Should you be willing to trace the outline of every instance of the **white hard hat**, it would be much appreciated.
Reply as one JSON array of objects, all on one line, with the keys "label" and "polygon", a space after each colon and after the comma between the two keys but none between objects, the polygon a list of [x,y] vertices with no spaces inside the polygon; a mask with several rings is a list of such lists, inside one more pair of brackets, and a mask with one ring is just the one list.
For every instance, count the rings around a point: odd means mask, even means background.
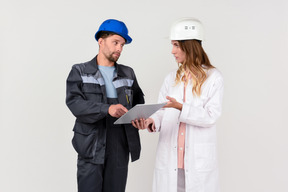
[{"label": "white hard hat", "polygon": [[204,38],[204,31],[202,23],[198,20],[194,18],[183,18],[178,20],[172,25],[170,33],[170,39],[173,40],[190,40],[194,39],[202,41]]}]

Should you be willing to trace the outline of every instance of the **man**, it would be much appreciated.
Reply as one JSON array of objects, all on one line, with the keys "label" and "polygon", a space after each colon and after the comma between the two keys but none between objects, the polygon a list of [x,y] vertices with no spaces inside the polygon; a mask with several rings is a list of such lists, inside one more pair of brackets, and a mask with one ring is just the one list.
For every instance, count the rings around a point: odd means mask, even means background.
[{"label": "man", "polygon": [[99,47],[99,54],[89,62],[74,65],[67,79],[67,87],[66,104],[76,118],[75,124],[73,129],[74,135],[72,142],[73,146],[78,154],[77,172],[78,192],[124,192],[126,185],[129,157],[130,151],[132,162],[139,159],[141,147],[138,129],[134,128],[131,124],[119,125],[114,125],[113,123],[135,105],[144,103],[143,93],[137,82],[137,80],[132,68],[116,63],[121,54],[124,45],[131,43],[132,39],[128,34],[127,26],[122,22],[114,19],[110,19],[103,22],[96,33],[94,38],[98,41]]}]

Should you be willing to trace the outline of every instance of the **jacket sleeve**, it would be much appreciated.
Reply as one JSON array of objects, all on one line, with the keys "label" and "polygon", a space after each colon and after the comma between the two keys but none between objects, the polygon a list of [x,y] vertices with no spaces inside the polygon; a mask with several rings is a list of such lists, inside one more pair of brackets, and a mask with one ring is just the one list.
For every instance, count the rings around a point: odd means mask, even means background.
[{"label": "jacket sleeve", "polygon": [[73,66],[71,70],[67,79],[66,90],[66,104],[72,113],[77,119],[77,121],[79,121],[85,123],[94,123],[101,119],[103,119],[108,113],[109,104],[99,103],[89,100],[87,100],[81,88],[82,86],[82,79],[80,75],[80,72],[74,67]]},{"label": "jacket sleeve", "polygon": [[138,83],[137,79],[134,72],[133,71],[134,77],[134,81],[132,87],[134,91],[133,98],[133,106],[135,106],[137,104],[144,104],[145,102],[144,98],[144,94]]},{"label": "jacket sleeve", "polygon": [[206,101],[200,100],[202,99],[198,97],[194,99],[193,98],[193,102],[188,104],[187,103],[183,103],[183,105],[179,120],[184,123],[196,126],[205,127],[209,127],[215,124],[217,119],[220,117],[222,109],[222,102],[224,86],[222,76],[214,80],[213,84],[210,88],[208,98],[204,100]]}]

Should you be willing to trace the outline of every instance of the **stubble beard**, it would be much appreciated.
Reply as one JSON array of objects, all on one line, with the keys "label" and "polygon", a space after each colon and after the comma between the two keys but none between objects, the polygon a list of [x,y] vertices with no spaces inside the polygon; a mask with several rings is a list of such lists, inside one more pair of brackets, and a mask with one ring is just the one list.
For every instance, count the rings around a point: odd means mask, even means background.
[{"label": "stubble beard", "polygon": [[111,53],[110,55],[106,56],[107,59],[112,62],[117,62],[120,56],[119,57],[115,56],[113,58],[113,54],[115,53]]}]

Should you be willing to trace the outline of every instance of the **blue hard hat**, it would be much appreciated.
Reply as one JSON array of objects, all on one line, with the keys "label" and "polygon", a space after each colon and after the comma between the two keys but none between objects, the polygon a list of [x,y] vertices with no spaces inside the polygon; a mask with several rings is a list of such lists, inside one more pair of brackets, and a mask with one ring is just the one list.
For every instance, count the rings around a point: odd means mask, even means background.
[{"label": "blue hard hat", "polygon": [[126,44],[128,44],[132,42],[132,38],[128,35],[128,30],[124,22],[113,19],[107,19],[109,20],[105,20],[100,26],[98,30],[95,35],[95,38],[98,42],[99,37],[99,33],[103,31],[112,32],[117,34],[123,37],[126,41],[125,45]]}]

